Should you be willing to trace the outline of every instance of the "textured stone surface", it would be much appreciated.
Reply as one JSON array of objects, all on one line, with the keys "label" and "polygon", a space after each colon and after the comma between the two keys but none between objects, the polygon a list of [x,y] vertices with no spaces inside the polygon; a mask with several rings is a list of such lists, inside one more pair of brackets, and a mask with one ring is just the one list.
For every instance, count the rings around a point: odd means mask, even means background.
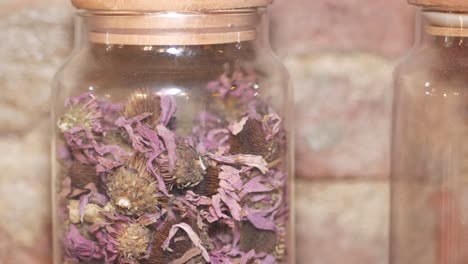
[{"label": "textured stone surface", "polygon": [[50,213],[49,182],[47,178],[48,166],[48,144],[44,140],[44,136],[47,132],[46,126],[42,125],[21,137],[12,136],[0,137],[0,147],[2,154],[0,161],[0,168],[2,172],[0,179],[0,263],[10,264],[23,263],[47,263],[51,256],[50,235],[51,228],[50,223]]},{"label": "textured stone surface", "polygon": [[355,183],[351,182],[315,182],[299,180],[297,185],[296,196],[297,216],[296,223],[298,264],[387,264],[388,248],[388,209],[389,197],[388,184],[384,182]]},{"label": "textured stone surface", "polygon": [[294,54],[301,54],[305,52],[317,52],[325,50],[366,51],[393,56],[402,54],[412,43],[413,35],[413,21],[414,9],[403,0],[313,0],[277,0],[272,7],[273,35],[274,45],[282,57]]},{"label": "textured stone surface", "polygon": [[56,70],[70,50],[70,23],[71,19],[67,10],[66,6],[55,5],[51,7],[42,7],[25,9],[17,13],[13,13],[0,20],[0,32],[9,37],[1,39],[0,48],[0,56],[2,60],[0,64],[0,85],[2,89],[2,95],[0,99],[0,106],[2,110],[0,114],[0,133],[20,133],[29,130],[33,123],[47,118],[50,82]]},{"label": "textured stone surface", "polygon": [[4,37],[0,43],[0,85],[1,89],[0,104],[0,170],[3,174],[0,178],[0,263],[5,264],[31,263],[51,263],[51,248],[50,241],[51,225],[49,169],[48,108],[50,82],[56,70],[70,50],[71,30],[70,32],[71,21],[69,9],[65,2],[45,1],[17,1],[8,0],[0,2],[0,32]]},{"label": "textured stone surface", "polygon": [[357,178],[376,177],[387,177],[388,170],[392,88],[391,83],[394,62],[373,55],[356,53],[326,53],[287,57],[286,63],[294,80],[296,96],[296,121],[298,126],[296,138],[297,146],[297,170],[298,176],[311,178],[318,177],[353,177]]}]

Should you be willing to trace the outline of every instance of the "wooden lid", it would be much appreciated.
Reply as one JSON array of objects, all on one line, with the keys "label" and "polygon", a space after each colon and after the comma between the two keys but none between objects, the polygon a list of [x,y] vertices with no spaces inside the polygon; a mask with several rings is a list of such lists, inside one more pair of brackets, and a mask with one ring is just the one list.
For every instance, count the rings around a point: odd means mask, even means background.
[{"label": "wooden lid", "polygon": [[79,9],[102,11],[207,11],[212,10],[235,9],[258,7],[268,6],[274,0],[71,0],[74,6]]},{"label": "wooden lid", "polygon": [[170,13],[166,12],[152,13],[124,13],[117,11],[110,11],[103,14],[98,13],[91,15],[85,14],[87,30],[89,31],[89,38],[93,43],[128,45],[143,45],[147,46],[158,45],[202,45],[232,43],[254,40],[258,35],[257,29],[261,20],[261,12],[251,9],[211,11],[209,13],[191,12]]},{"label": "wooden lid", "polygon": [[468,1],[466,0],[408,0],[408,3],[414,5],[425,7],[432,7],[437,8],[448,9],[454,11],[464,11],[468,10]]}]

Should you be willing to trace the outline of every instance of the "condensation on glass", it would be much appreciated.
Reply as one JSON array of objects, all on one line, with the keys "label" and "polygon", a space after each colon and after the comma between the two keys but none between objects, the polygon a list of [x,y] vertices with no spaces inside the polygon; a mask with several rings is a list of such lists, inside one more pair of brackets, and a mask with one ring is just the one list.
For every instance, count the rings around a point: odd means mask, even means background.
[{"label": "condensation on glass", "polygon": [[468,77],[468,3],[464,1],[414,1],[409,2],[420,6],[418,11],[416,43],[409,55],[405,57],[396,70],[395,77],[394,113],[391,175],[392,179],[391,242],[391,264],[468,264],[468,143]]},{"label": "condensation on glass", "polygon": [[130,263],[153,264],[182,263],[294,263],[291,201],[293,180],[291,92],[286,71],[271,51],[268,36],[266,8],[270,0],[237,1],[187,0],[167,1],[106,1],[74,0],[77,9],[75,49],[56,77],[52,96],[53,148],[54,263],[107,263]]}]

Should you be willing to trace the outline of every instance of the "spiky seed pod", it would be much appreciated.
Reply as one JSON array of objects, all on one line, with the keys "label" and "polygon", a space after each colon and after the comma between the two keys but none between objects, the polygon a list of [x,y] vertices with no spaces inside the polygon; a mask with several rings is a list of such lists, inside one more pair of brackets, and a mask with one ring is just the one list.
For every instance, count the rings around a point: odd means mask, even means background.
[{"label": "spiky seed pod", "polygon": [[74,161],[68,170],[68,175],[70,178],[72,187],[84,189],[83,188],[90,183],[94,183],[97,188],[101,185],[101,178],[97,174],[95,165],[87,164],[83,164],[82,162]]},{"label": "spiky seed pod", "polygon": [[274,139],[270,141],[266,140],[267,134],[263,127],[263,123],[260,121],[255,119],[249,118],[244,126],[243,130],[235,136],[231,136],[229,143],[230,143],[230,152],[235,155],[240,154],[248,154],[261,156],[267,161],[271,161],[275,159],[277,155],[277,149],[278,147],[277,140]]},{"label": "spiky seed pod", "polygon": [[176,186],[180,189],[188,188],[193,187],[199,184],[204,178],[205,171],[202,166],[200,156],[195,149],[187,144],[179,144],[177,151],[177,159],[176,163],[173,177],[175,181]]},{"label": "spiky seed pod", "polygon": [[58,121],[57,125],[61,132],[65,132],[70,129],[76,127],[80,126],[87,130],[87,131],[91,131],[99,126],[102,118],[102,114],[99,109],[98,105],[94,98],[92,98],[86,102],[81,102],[70,106],[62,117]]},{"label": "spiky seed pod", "polygon": [[144,256],[147,251],[150,239],[150,230],[141,225],[132,223],[125,227],[122,232],[118,235],[117,239],[118,243],[117,247],[121,255],[127,260],[136,260]]},{"label": "spiky seed pod", "polygon": [[245,221],[241,223],[240,240],[240,249],[245,252],[248,252],[253,249],[257,252],[272,253],[275,251],[277,244],[277,236],[275,232],[267,230],[262,230],[258,229],[249,222]]},{"label": "spiky seed pod", "polygon": [[162,205],[166,200],[164,196],[158,192],[157,182],[153,176],[149,174],[146,168],[146,157],[138,155],[131,159],[127,165],[117,170],[115,174],[109,177],[107,184],[108,194],[117,211],[127,215],[140,216],[146,213],[153,213],[157,212],[157,207]]},{"label": "spiky seed pod", "polygon": [[127,102],[124,107],[123,111],[123,115],[127,118],[132,118],[149,112],[152,115],[145,120],[149,125],[154,126],[158,123],[162,112],[161,105],[161,98],[149,90],[147,89],[139,89],[130,96]]},{"label": "spiky seed pod", "polygon": [[157,159],[157,164],[156,169],[162,176],[168,189],[171,190],[175,186],[179,189],[184,189],[196,186],[203,181],[205,173],[204,165],[202,163],[201,158],[197,151],[186,142],[182,140],[178,142],[176,151],[177,159],[175,165],[175,169],[171,172],[169,168],[169,163],[167,154],[163,154],[160,158]]},{"label": "spiky seed pod", "polygon": [[[173,225],[182,222],[186,222],[192,227],[195,232],[199,232],[196,228],[196,220],[192,220],[185,218],[180,221],[172,220],[166,221],[159,227],[157,232],[154,232],[152,237],[151,244],[151,252],[149,258],[141,261],[142,264],[164,264],[169,263],[180,258],[189,250],[194,247],[191,241],[187,239],[179,240],[173,240],[170,247],[174,250],[173,252],[165,251],[162,249],[163,244],[169,235],[171,229]],[[174,237],[184,236],[185,234],[183,231],[179,230]]]},{"label": "spiky seed pod", "polygon": [[203,181],[202,181],[196,186],[195,186],[193,190],[196,194],[208,197],[210,197],[218,193],[218,188],[220,187],[220,183],[219,174],[221,170],[219,168],[215,167],[208,167],[205,175]]}]

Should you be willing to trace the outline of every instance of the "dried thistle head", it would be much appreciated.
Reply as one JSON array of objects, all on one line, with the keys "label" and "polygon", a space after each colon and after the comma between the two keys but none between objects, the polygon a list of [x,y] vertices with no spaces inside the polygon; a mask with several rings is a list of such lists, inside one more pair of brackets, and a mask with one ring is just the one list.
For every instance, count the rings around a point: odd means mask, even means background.
[{"label": "dried thistle head", "polygon": [[207,168],[206,173],[203,180],[196,186],[193,189],[194,193],[198,194],[203,196],[210,197],[218,193],[218,188],[220,187],[220,183],[219,174],[221,171],[218,167],[209,167]]},{"label": "dried thistle head", "polygon": [[164,203],[165,199],[159,192],[157,182],[153,176],[149,174],[146,168],[146,158],[140,154],[131,159],[127,165],[118,169],[114,175],[110,176],[107,183],[108,193],[109,196],[116,209],[124,214],[129,215],[140,216],[146,213],[154,213],[157,211],[157,207]]},{"label": "dried thistle head", "polygon": [[87,185],[93,182],[97,188],[101,185],[101,177],[97,175],[96,169],[95,165],[87,164],[78,161],[74,161],[68,170],[68,175],[70,178],[72,187],[83,189]]},{"label": "dried thistle head", "polygon": [[145,227],[139,224],[131,223],[124,228],[118,235],[116,238],[118,242],[117,247],[120,253],[126,260],[136,260],[142,257],[146,254],[149,245],[150,239],[150,231]]},{"label": "dried thistle head", "polygon": [[57,123],[57,125],[61,132],[65,132],[70,129],[76,127],[82,127],[88,131],[92,131],[100,126],[100,122],[102,118],[102,114],[96,101],[92,96],[91,98],[87,98],[87,102],[81,99],[75,103],[70,105],[65,113],[59,120]]},{"label": "dried thistle head", "polygon": [[175,186],[179,189],[184,189],[196,186],[203,181],[205,173],[205,168],[201,157],[194,148],[184,141],[179,141],[176,150],[177,159],[175,165],[175,169],[171,172],[168,159],[166,154],[161,155],[161,157],[157,159],[157,165],[156,169],[163,177],[167,187],[170,191]]},{"label": "dried thistle head", "polygon": [[245,252],[248,252],[253,249],[257,252],[272,253],[276,250],[277,242],[277,235],[274,231],[257,229],[255,226],[248,221],[241,222],[240,241],[240,249]]},{"label": "dried thistle head", "polygon": [[274,139],[269,141],[267,139],[267,134],[265,130],[261,121],[251,118],[249,118],[243,128],[243,130],[236,135],[231,136],[229,143],[230,143],[230,152],[235,155],[240,154],[248,154],[261,156],[267,161],[271,161],[275,159],[277,155],[278,142]]},{"label": "dried thistle head", "polygon": [[147,123],[152,126],[156,125],[159,121],[162,112],[161,105],[161,98],[149,90],[147,89],[139,89],[130,96],[127,102],[124,107],[123,111],[123,115],[128,118],[132,118],[146,113],[152,114],[146,120]]}]

